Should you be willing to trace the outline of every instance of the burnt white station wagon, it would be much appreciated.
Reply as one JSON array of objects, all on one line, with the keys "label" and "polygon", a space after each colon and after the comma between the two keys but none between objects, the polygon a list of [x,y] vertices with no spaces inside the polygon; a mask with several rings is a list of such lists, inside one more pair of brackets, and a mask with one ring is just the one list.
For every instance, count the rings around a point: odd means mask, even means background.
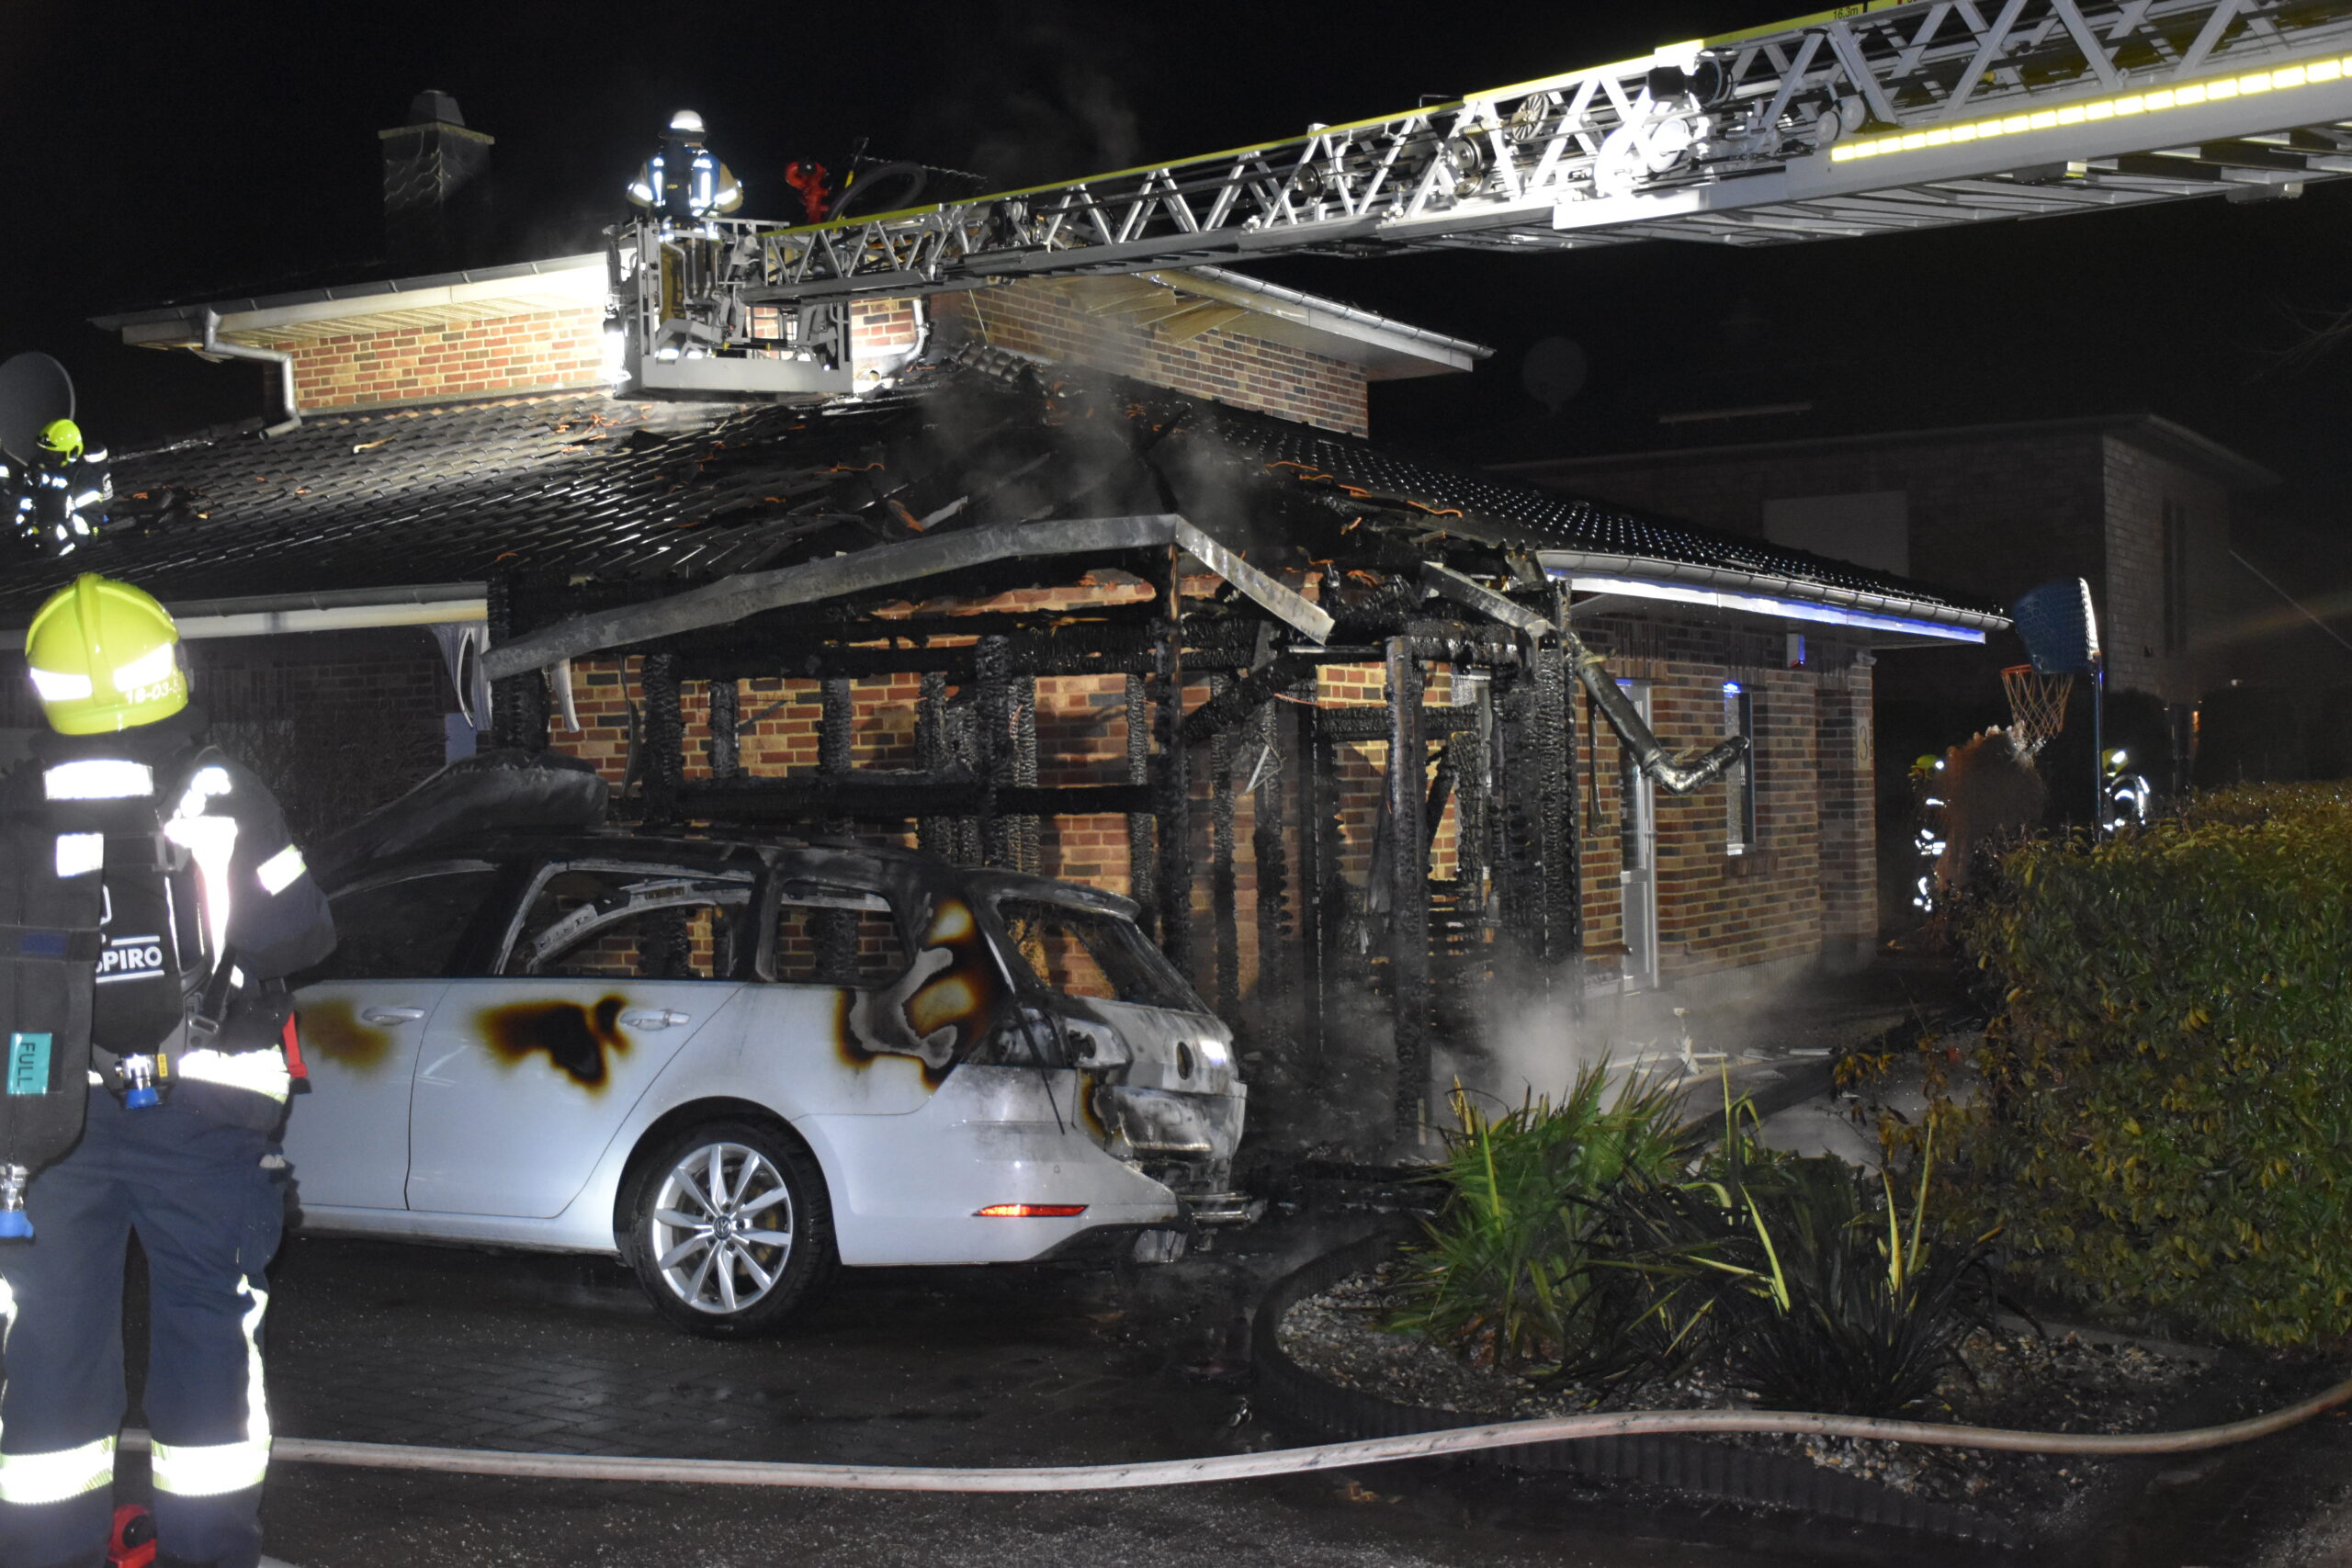
[{"label": "burnt white station wagon", "polygon": [[341,946],[297,994],[314,1091],[296,1102],[286,1136],[308,1227],[315,1232],[620,1255],[661,1311],[685,1328],[723,1337],[757,1331],[807,1302],[836,1265],[1022,1263],[1101,1248],[1159,1262],[1180,1257],[1195,1227],[1247,1222],[1256,1210],[1230,1183],[1247,1091],[1235,1074],[1230,1034],[1138,929],[1127,900],[1069,884],[857,846],[648,837],[593,830],[497,833],[370,863],[330,887]]}]

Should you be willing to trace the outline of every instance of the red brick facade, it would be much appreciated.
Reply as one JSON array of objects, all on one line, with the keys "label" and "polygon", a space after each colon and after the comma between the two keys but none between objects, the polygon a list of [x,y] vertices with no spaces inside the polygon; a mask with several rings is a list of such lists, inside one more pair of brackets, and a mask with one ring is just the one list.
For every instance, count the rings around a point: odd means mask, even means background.
[{"label": "red brick facade", "polygon": [[473,398],[506,391],[594,387],[605,377],[601,308],[586,307],[526,315],[505,315],[446,326],[398,327],[363,335],[299,341],[288,345],[293,354],[298,400],[305,411]]}]

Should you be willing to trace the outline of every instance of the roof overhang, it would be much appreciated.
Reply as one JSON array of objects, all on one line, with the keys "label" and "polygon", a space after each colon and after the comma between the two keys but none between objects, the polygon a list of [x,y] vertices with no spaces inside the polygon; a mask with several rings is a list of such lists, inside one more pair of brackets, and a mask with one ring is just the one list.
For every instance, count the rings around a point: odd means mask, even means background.
[{"label": "roof overhang", "polygon": [[1132,282],[1148,284],[1243,313],[1231,318],[1229,329],[1239,334],[1297,348],[1356,366],[1372,380],[1396,379],[1468,371],[1495,352],[1491,347],[1398,321],[1345,303],[1214,266],[1135,274]]},{"label": "roof overhang", "polygon": [[[486,585],[478,581],[203,600],[178,600],[165,603],[181,640],[199,640],[311,632],[345,631],[481,622],[487,620]],[[0,637],[22,637],[23,626],[0,629]]]},{"label": "roof overhang", "polygon": [[1889,594],[1878,594],[1765,574],[1591,552],[1542,551],[1536,557],[1545,574],[1578,592],[1681,604],[1772,619],[1833,626],[1887,637],[1981,645],[1989,632],[2008,629],[2008,618],[1994,614]]},{"label": "roof overhang", "polygon": [[607,260],[601,252],[510,265],[304,290],[277,295],[195,302],[91,319],[93,324],[134,346],[190,349],[201,344],[204,313],[209,310],[219,317],[219,338],[248,345],[269,346],[405,328],[425,329],[495,317],[599,307],[609,293]]}]

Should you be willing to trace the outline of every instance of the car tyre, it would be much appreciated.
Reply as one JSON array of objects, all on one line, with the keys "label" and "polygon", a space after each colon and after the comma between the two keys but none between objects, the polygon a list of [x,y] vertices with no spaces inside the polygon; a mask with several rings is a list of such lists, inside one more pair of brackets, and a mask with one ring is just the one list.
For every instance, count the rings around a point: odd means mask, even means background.
[{"label": "car tyre", "polygon": [[838,1265],[829,1200],[820,1170],[803,1146],[778,1129],[746,1121],[718,1121],[694,1126],[659,1145],[636,1176],[627,1207],[628,1259],[653,1306],[679,1328],[714,1338],[741,1338],[768,1331],[818,1297]]}]

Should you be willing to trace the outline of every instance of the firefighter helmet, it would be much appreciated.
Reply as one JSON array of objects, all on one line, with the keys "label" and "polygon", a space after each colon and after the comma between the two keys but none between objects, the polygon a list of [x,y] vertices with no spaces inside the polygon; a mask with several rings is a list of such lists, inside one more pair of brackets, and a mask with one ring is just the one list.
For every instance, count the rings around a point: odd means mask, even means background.
[{"label": "firefighter helmet", "polygon": [[55,455],[67,462],[78,461],[83,456],[85,448],[85,438],[74,420],[62,418],[51,421],[41,429],[38,437],[38,445],[42,451]]},{"label": "firefighter helmet", "polygon": [[680,109],[673,114],[667,128],[671,133],[690,140],[698,139],[707,133],[705,122],[697,112],[691,109]]},{"label": "firefighter helmet", "polygon": [[171,616],[155,599],[135,586],[87,572],[51,596],[33,616],[25,648],[33,682],[51,728],[67,735],[103,734],[156,722],[181,711],[188,702],[187,679],[180,661],[178,635]]}]

